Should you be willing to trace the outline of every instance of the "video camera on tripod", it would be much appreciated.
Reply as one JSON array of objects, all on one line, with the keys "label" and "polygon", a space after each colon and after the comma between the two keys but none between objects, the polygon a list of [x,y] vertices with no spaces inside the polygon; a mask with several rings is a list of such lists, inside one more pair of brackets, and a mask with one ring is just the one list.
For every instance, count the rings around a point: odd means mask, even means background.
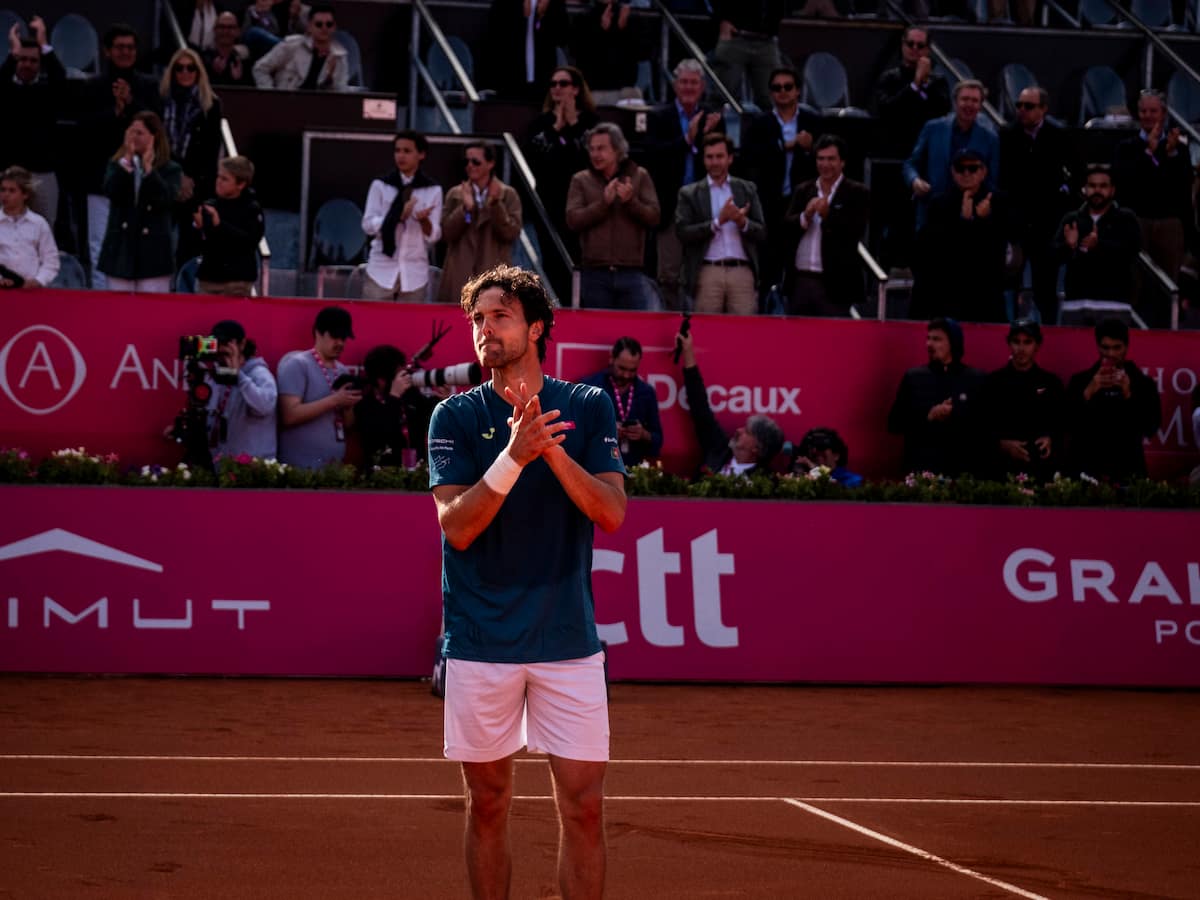
[{"label": "video camera on tripod", "polygon": [[179,338],[179,359],[182,364],[187,393],[187,404],[176,417],[171,433],[173,439],[184,446],[184,462],[191,466],[212,468],[212,457],[209,447],[207,408],[213,392],[213,385],[236,385],[238,380],[238,370],[223,365],[219,350],[219,338],[212,335],[186,335]]}]

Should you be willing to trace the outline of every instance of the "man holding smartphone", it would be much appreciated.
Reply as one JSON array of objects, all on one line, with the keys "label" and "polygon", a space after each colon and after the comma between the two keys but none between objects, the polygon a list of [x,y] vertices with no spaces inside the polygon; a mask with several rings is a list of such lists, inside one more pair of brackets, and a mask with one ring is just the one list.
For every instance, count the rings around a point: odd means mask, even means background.
[{"label": "man holding smartphone", "polygon": [[597,387],[605,392],[613,402],[617,420],[619,444],[623,462],[627,468],[641,464],[646,459],[660,454],[664,438],[659,413],[655,389],[637,375],[643,354],[642,345],[633,337],[623,336],[615,342],[611,352],[609,368],[582,379],[581,383]]},{"label": "man holding smartphone", "polygon": [[1121,319],[1105,319],[1095,326],[1095,336],[1100,359],[1089,368],[1072,376],[1067,387],[1068,422],[1070,430],[1070,455],[1072,471],[1120,482],[1147,477],[1143,439],[1153,437],[1161,424],[1161,406],[1156,383],[1128,358],[1129,328]]}]

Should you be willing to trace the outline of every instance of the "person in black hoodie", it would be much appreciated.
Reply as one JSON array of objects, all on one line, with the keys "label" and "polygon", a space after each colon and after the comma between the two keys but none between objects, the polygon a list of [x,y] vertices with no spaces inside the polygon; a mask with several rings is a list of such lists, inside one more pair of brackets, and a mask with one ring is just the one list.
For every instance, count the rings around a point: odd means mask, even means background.
[{"label": "person in black hoodie", "polygon": [[1007,474],[1025,473],[1040,482],[1051,481],[1063,458],[1064,406],[1064,390],[1060,378],[1037,365],[1036,358],[1043,341],[1041,328],[1035,320],[1023,318],[1012,322],[1007,337],[1011,360],[1003,367],[989,374],[984,384],[983,406],[989,443],[987,456],[992,474],[1002,477]]},{"label": "person in black hoodie", "polygon": [[257,246],[264,233],[263,213],[250,186],[254,175],[254,165],[244,156],[233,156],[220,161],[215,186],[216,197],[202,204],[193,215],[193,223],[202,240],[202,258],[197,274],[197,288],[200,292],[248,297],[257,279]]},{"label": "person in black hoodie", "polygon": [[1161,405],[1156,382],[1128,359],[1129,327],[1120,319],[1106,319],[1097,324],[1094,331],[1099,358],[1091,367],[1070,377],[1066,393],[1070,434],[1070,456],[1073,470],[1093,477],[1122,482],[1147,476],[1143,439],[1153,437],[1161,424]]},{"label": "person in black hoodie", "polygon": [[964,342],[961,327],[952,318],[935,318],[929,322],[926,342],[929,364],[908,370],[902,378],[888,420],[888,432],[904,435],[904,466],[907,473],[928,471],[948,477],[977,471],[980,465],[978,400],[984,375],[981,371],[963,364]]}]

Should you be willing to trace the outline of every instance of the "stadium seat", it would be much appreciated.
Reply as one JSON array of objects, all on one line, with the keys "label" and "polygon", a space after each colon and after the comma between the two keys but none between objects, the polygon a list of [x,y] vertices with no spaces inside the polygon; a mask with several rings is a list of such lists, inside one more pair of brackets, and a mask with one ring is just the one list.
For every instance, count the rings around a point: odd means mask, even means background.
[{"label": "stadium seat", "polygon": [[1174,113],[1188,123],[1200,122],[1200,85],[1182,71],[1176,71],[1168,82],[1167,93],[1167,99],[1168,105]]},{"label": "stadium seat", "polygon": [[0,9],[0,65],[6,60],[10,52],[8,40],[8,35],[14,24],[20,24],[22,28],[21,33],[22,37],[28,36],[28,29],[22,17],[10,9]]},{"label": "stadium seat", "polygon": [[308,259],[308,268],[313,269],[325,265],[343,265],[356,264],[360,261],[366,242],[366,237],[362,230],[362,210],[352,201],[340,197],[326,201],[320,208],[314,220],[311,247]]},{"label": "stadium seat", "polygon": [[[1128,10],[1148,27],[1155,29],[1168,29],[1175,30],[1172,20],[1171,0],[1133,0]],[[1123,28],[1130,28],[1134,27],[1128,20],[1122,19],[1117,26]]]},{"label": "stadium seat", "polygon": [[99,70],[100,52],[97,32],[89,20],[79,14],[69,13],[58,20],[51,31],[50,42],[70,77],[81,78],[96,74]]},{"label": "stadium seat", "polygon": [[348,57],[349,79],[349,86],[353,89],[362,90],[366,87],[363,74],[361,49],[358,42],[350,32],[338,29],[333,37],[346,49]]},{"label": "stadium seat", "polygon": [[1005,118],[1010,120],[1015,117],[1015,103],[1021,92],[1027,88],[1037,86],[1037,79],[1029,68],[1020,63],[1009,63],[1002,68],[999,96],[1001,107],[1000,112]]},{"label": "stadium seat", "polygon": [[1113,68],[1105,65],[1096,65],[1088,68],[1084,74],[1079,117],[1079,124],[1094,127],[1118,110],[1128,111],[1126,89],[1125,83]]},{"label": "stadium seat", "polygon": [[847,73],[841,61],[834,55],[823,52],[814,52],[806,59],[802,74],[801,101],[819,109],[826,115],[851,116],[867,116],[866,111],[851,106]]},{"label": "stadium seat", "polygon": [[1106,0],[1080,0],[1078,13],[1080,21],[1086,25],[1103,27],[1114,25],[1117,15]]},{"label": "stadium seat", "polygon": [[196,293],[196,284],[198,270],[202,257],[196,256],[186,261],[179,269],[175,276],[172,289],[174,293],[192,294]]},{"label": "stadium seat", "polygon": [[[427,52],[426,65],[436,85],[443,93],[448,103],[465,102],[465,91],[454,71],[449,59],[438,43],[434,41]],[[447,35],[447,42],[468,77],[474,82],[473,56],[469,47],[463,39],[454,35]]]},{"label": "stadium seat", "polygon": [[[954,75],[944,66],[935,62],[934,67],[934,71],[942,76],[952,89],[958,83],[959,79]],[[962,75],[964,79],[974,79],[974,74],[970,67],[962,60],[953,58],[949,60],[956,70]]]},{"label": "stadium seat", "polygon": [[89,287],[87,275],[81,262],[73,254],[60,252],[59,256],[60,266],[58,273],[49,286],[62,289],[85,289]]}]

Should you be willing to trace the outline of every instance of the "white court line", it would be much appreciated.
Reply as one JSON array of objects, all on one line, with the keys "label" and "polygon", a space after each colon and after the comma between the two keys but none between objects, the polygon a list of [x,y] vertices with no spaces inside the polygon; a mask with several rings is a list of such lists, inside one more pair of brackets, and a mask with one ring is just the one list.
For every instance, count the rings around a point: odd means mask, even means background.
[{"label": "white court line", "polygon": [[861,834],[939,865],[959,874],[965,875],[1030,900],[1049,900],[1045,896],[1030,892],[1004,881],[983,874],[955,863],[912,845],[900,841],[797,799],[784,798],[784,802]]},{"label": "white court line", "polygon": [[[732,766],[851,767],[946,768],[1022,768],[1120,770],[1200,771],[1200,764],[1181,764],[1008,761],[895,761],[861,760],[649,759],[611,759],[609,765]],[[99,754],[0,754],[0,760],[90,761],[247,762],[348,763],[391,763],[410,764],[451,763],[443,757],[286,756]],[[519,757],[514,762],[546,764],[546,757]]]},{"label": "white court line", "polygon": [[[1031,799],[947,799],[852,797],[822,797],[788,798],[764,796],[706,795],[614,795],[605,797],[606,802],[736,802],[740,803],[781,802],[882,804],[1013,805],[1108,807],[1161,807],[1200,808],[1200,801],[1077,800]],[[0,791],[0,799],[281,799],[335,800],[463,800],[463,793],[443,794],[288,792],[151,792],[107,791]],[[515,800],[552,800],[554,795],[516,795]]]}]

